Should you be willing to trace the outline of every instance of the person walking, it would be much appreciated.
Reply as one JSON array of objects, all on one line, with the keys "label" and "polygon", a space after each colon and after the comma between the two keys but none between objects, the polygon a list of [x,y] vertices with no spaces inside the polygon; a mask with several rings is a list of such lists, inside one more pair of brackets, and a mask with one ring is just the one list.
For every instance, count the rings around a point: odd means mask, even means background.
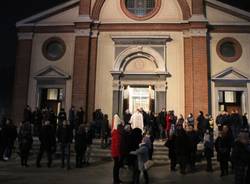
[{"label": "person walking", "polygon": [[29,153],[32,146],[33,141],[32,134],[32,127],[29,121],[22,123],[20,128],[18,137],[20,153],[21,161],[21,166],[29,167],[28,162]]},{"label": "person walking", "polygon": [[39,137],[40,143],[40,147],[36,163],[36,165],[39,169],[41,167],[40,162],[44,153],[45,152],[46,152],[48,161],[47,166],[49,168],[51,167],[52,161],[52,155],[54,151],[55,153],[56,147],[56,140],[53,128],[49,121],[45,121],[45,122],[42,127],[40,133]]}]

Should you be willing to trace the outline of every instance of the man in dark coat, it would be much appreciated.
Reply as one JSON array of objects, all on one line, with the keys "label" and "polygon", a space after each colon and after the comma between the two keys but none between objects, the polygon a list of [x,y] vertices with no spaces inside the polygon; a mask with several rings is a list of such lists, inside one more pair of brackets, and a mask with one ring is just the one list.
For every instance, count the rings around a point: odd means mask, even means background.
[{"label": "man in dark coat", "polygon": [[82,107],[81,106],[77,112],[76,116],[77,126],[76,124],[77,127],[84,123],[84,112]]},{"label": "man in dark coat", "polygon": [[67,169],[70,169],[70,145],[72,142],[73,137],[73,133],[71,128],[69,124],[65,119],[62,126],[58,128],[58,132],[57,134],[58,138],[58,142],[59,142],[61,147],[62,157],[61,156],[62,163],[61,167],[64,168],[65,158],[67,161]]},{"label": "man in dark coat", "polygon": [[180,172],[181,174],[185,174],[186,172],[186,165],[188,160],[188,156],[191,151],[191,145],[188,137],[184,129],[182,127],[176,130],[176,150],[177,160],[180,165]]},{"label": "man in dark coat", "polygon": [[58,127],[61,127],[62,126],[64,121],[67,120],[67,116],[65,111],[64,108],[61,108],[59,113],[58,116]]},{"label": "man in dark coat", "polygon": [[217,139],[216,139],[215,143],[215,147],[217,154],[217,159],[220,163],[221,175],[222,176],[228,175],[228,162],[230,159],[230,155],[233,139],[230,135],[229,129],[225,124],[221,133]]},{"label": "man in dark coat", "polygon": [[129,109],[125,110],[123,117],[124,117],[125,126],[127,123],[128,125],[131,118],[132,114],[128,111],[130,110]]},{"label": "man in dark coat", "polygon": [[21,165],[26,167],[30,167],[29,166],[27,162],[28,162],[28,158],[30,150],[32,146],[33,141],[32,134],[32,127],[30,123],[30,122],[26,121],[28,122],[23,122],[20,128],[18,137],[20,153],[21,161]]},{"label": "man in dark coat", "polygon": [[56,147],[56,140],[54,132],[53,127],[51,126],[49,121],[46,121],[42,127],[39,137],[40,143],[40,149],[38,154],[37,161],[36,163],[37,167],[41,167],[40,162],[42,158],[44,152],[48,153],[47,154],[48,161],[47,166],[50,167],[51,167],[52,161],[52,153],[55,151]]},{"label": "man in dark coat", "polygon": [[49,110],[49,119],[48,119],[50,123],[51,128],[52,126],[53,132],[55,135],[56,133],[57,123],[57,119],[56,115],[51,107]]},{"label": "man in dark coat", "polygon": [[159,122],[160,136],[161,139],[163,139],[167,136],[165,136],[166,122],[166,109],[164,108],[162,108],[162,111],[158,114]]},{"label": "man in dark coat", "polygon": [[75,127],[76,123],[76,113],[75,108],[76,107],[72,106],[69,111],[68,118],[70,125],[71,129],[73,130],[76,126]]},{"label": "man in dark coat", "polygon": [[248,149],[249,140],[247,132],[240,132],[234,144],[232,152],[232,161],[234,166],[235,176],[235,184],[247,184],[247,169],[250,158],[250,153]]},{"label": "man in dark coat", "polygon": [[108,116],[106,113],[104,116],[104,120],[102,121],[101,128],[101,148],[106,148],[108,145],[108,137],[109,131],[108,133],[109,129],[109,123]]},{"label": "man in dark coat", "polygon": [[75,144],[76,160],[76,168],[81,168],[83,165],[83,158],[86,152],[87,146],[87,135],[85,130],[85,126],[82,124],[77,128],[75,136]]},{"label": "man in dark coat", "polygon": [[26,122],[27,121],[31,122],[32,120],[32,113],[31,109],[29,105],[26,105],[26,106],[23,113],[23,120]]},{"label": "man in dark coat", "polygon": [[238,112],[237,109],[236,111],[232,111],[231,116],[230,114],[231,127],[232,133],[235,140],[237,138],[239,133],[240,133],[240,130],[242,126],[242,121],[241,117]]},{"label": "man in dark coat", "polygon": [[35,136],[39,136],[41,127],[42,127],[42,114],[40,110],[38,109],[40,108],[35,107],[37,108],[33,111],[32,116],[32,123],[34,126],[34,134]]},{"label": "man in dark coat", "polygon": [[7,119],[6,122],[6,124],[4,128],[3,129],[2,134],[3,138],[4,152],[4,160],[9,160],[9,158],[10,158],[12,154],[12,150],[14,146],[15,141],[17,137],[17,128],[10,119]]}]

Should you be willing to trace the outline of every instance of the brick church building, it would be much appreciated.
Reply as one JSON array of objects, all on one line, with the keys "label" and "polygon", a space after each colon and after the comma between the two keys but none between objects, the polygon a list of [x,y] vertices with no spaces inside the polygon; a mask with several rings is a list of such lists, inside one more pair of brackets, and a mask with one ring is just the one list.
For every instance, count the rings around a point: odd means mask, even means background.
[{"label": "brick church building", "polygon": [[186,115],[191,112],[197,115],[199,110],[216,116],[220,111],[237,109],[242,113],[246,112],[250,113],[250,13],[215,0],[71,0],[63,4],[20,21],[17,23],[18,35],[17,56],[13,100],[13,118],[17,122],[22,120],[23,110],[27,103],[32,108],[49,106],[56,112],[63,107],[67,112],[72,105],[83,108],[87,115],[86,120],[90,120],[94,110],[100,108],[111,117],[116,112],[122,113],[126,108],[133,112],[139,107],[143,107],[147,111],[159,112],[164,106],[169,110],[175,110],[176,114],[182,114]]}]

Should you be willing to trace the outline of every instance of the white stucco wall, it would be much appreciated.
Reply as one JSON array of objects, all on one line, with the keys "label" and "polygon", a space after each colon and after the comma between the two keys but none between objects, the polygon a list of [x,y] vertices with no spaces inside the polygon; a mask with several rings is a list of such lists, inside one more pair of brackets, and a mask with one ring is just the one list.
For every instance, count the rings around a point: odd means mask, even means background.
[{"label": "white stucco wall", "polygon": [[209,6],[206,6],[206,15],[209,22],[210,23],[246,23],[247,21],[238,17],[232,15],[228,13],[226,13],[216,9]]},{"label": "white stucco wall", "polygon": [[183,42],[183,38],[182,33],[178,32],[151,32],[129,33],[122,33],[102,32],[99,36],[98,42],[98,46],[96,82],[95,108],[100,108],[111,117],[112,113],[112,102],[113,98],[112,94],[113,88],[113,79],[111,75],[110,71],[112,71],[115,63],[115,47],[110,35],[128,35],[126,34],[135,35],[169,35],[173,40],[167,44],[166,52],[167,56],[166,59],[167,65],[167,69],[172,76],[167,79],[168,84],[167,95],[166,99],[167,109],[171,110],[175,110],[176,114],[184,113],[184,65]]},{"label": "white stucco wall", "polygon": [[[211,33],[210,50],[210,55],[211,61],[210,65],[211,71],[211,76],[213,76],[223,71],[228,68],[232,67],[241,73],[249,77],[250,79],[250,64],[249,60],[250,56],[250,34],[246,34],[232,33]],[[235,39],[241,44],[242,50],[242,56],[236,62],[230,63],[223,61],[218,55],[216,51],[216,47],[218,42],[223,38],[225,38],[226,37],[231,37]],[[216,100],[217,96],[215,88],[214,83],[213,81],[211,85],[212,86],[211,90],[212,94],[212,109],[213,115],[217,115],[216,102]],[[250,113],[249,99],[250,97],[250,89],[244,88],[247,92],[248,99],[246,101],[246,110]]]},{"label": "white stucco wall", "polygon": [[[32,53],[31,60],[30,73],[30,77],[28,97],[28,103],[32,108],[32,109],[36,107],[36,103],[37,97],[36,95],[37,91],[36,81],[34,78],[35,74],[44,68],[51,65],[51,66],[55,66],[71,76],[73,75],[74,51],[75,35],[71,33],[63,33],[59,34],[35,34],[33,40]],[[64,40],[66,47],[66,51],[63,57],[57,61],[50,61],[45,58],[42,53],[42,46],[45,40],[54,36],[59,37]],[[68,80],[67,80],[66,84],[65,101],[65,108],[66,110],[70,108],[71,104],[72,84],[72,79]]]},{"label": "white stucco wall", "polygon": [[106,0],[102,8],[100,15],[100,21],[103,23],[109,23],[111,22],[116,23],[121,23],[119,22],[126,23],[139,23],[160,22],[171,22],[178,21],[182,20],[182,13],[178,3],[177,0],[162,0],[162,4],[160,9],[158,13],[155,16],[148,20],[144,21],[138,21],[131,19],[125,15],[121,8],[120,4],[120,0]]}]

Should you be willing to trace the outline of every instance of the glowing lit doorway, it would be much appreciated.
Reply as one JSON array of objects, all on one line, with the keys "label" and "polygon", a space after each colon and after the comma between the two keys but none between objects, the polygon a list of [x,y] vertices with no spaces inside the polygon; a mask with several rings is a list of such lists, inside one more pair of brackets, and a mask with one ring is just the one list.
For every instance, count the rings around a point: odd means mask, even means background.
[{"label": "glowing lit doorway", "polygon": [[123,110],[129,109],[131,113],[133,113],[139,108],[143,108],[146,112],[150,111],[154,111],[154,103],[155,95],[154,88],[151,86],[127,86],[124,90]]}]

